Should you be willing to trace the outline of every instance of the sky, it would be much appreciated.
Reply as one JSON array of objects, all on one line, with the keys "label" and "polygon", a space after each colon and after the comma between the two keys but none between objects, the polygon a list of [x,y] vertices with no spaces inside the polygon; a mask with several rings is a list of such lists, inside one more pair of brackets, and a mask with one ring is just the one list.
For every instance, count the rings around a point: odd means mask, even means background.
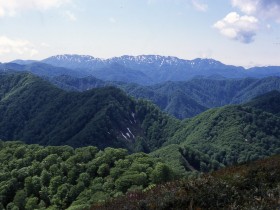
[{"label": "sky", "polygon": [[39,60],[58,54],[74,54],[89,55],[101,58],[109,58],[124,55],[144,55],[154,54],[166,56],[174,56],[189,60],[197,58],[210,58],[218,60],[226,64],[238,65],[246,67],[274,65],[280,65],[280,0],[0,0],[0,62],[8,62],[16,59]]}]

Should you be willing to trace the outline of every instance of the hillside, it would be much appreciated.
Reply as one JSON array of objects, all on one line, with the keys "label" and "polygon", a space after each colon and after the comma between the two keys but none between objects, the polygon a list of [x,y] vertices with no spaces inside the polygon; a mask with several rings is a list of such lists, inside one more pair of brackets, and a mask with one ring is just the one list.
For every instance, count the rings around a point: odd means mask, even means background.
[{"label": "hillside", "polygon": [[278,116],[280,115],[280,105],[279,107],[280,101],[280,92],[275,90],[266,94],[258,96],[246,104],[248,106],[252,107],[274,114]]},{"label": "hillside", "polygon": [[267,112],[263,112],[258,109],[246,106],[229,106],[225,107],[219,108],[209,110],[186,122],[182,128],[178,130],[169,142],[172,143],[177,143],[183,146],[187,146],[199,151],[214,160],[225,165],[229,165],[254,160],[276,154],[280,154],[280,128],[280,118]]},{"label": "hillside", "polygon": [[280,170],[279,164],[280,160],[280,155],[243,165],[226,168],[210,174],[205,175],[199,178],[193,179],[181,180],[156,186],[150,190],[143,192],[132,192],[120,197],[98,205],[93,205],[91,209],[97,210],[130,209],[140,210],[141,209],[153,210],[174,209],[278,209],[280,206],[279,202]]},{"label": "hillside", "polygon": [[166,165],[159,160],[143,153],[136,153],[129,155],[126,149],[121,149],[106,148],[104,151],[91,146],[75,149],[68,146],[62,146],[58,147],[52,146],[45,147],[37,145],[27,145],[20,142],[6,142],[0,141],[0,209],[24,209],[28,210],[41,209],[80,209],[89,208],[90,204],[113,197],[122,195],[128,191],[144,189],[152,185],[167,181],[172,179],[173,173]]},{"label": "hillside", "polygon": [[184,82],[166,82],[161,84],[146,86],[116,82],[102,82],[98,79],[89,77],[83,78],[76,78],[68,76],[53,77],[50,81],[57,85],[57,86],[66,90],[70,90],[83,91],[93,87],[101,87],[111,85],[123,89],[128,94],[137,98],[148,99],[158,106],[164,111],[180,119],[192,117],[201,113],[210,108],[223,106],[230,104],[238,104],[247,102],[255,97],[264,94],[273,90],[280,90],[280,77],[271,77],[259,79],[254,78],[236,79],[214,79],[198,78]]},{"label": "hillside", "polygon": [[82,93],[74,92],[67,92],[53,86],[49,83],[41,79],[30,74],[22,74],[4,74],[0,75],[1,90],[0,113],[1,117],[0,122],[0,139],[5,140],[21,140],[27,143],[38,143],[44,145],[69,145],[77,147],[92,145],[104,148],[109,146],[127,148],[131,151],[144,151],[148,152],[160,147],[174,132],[178,124],[176,120],[169,117],[152,104],[145,101],[136,101],[126,95],[119,89],[112,87],[108,87],[87,91]]},{"label": "hillside", "polygon": [[102,68],[93,71],[89,74],[99,79],[106,81],[115,81],[129,83],[135,83],[143,85],[148,85],[153,83],[151,78],[149,76],[138,70],[128,68],[128,67],[115,63],[114,63]]},{"label": "hillside", "polygon": [[60,88],[69,91],[78,91],[80,92],[88,90],[95,88],[99,88],[102,87],[107,86],[107,83],[92,76],[83,77],[83,78],[72,77],[68,75],[59,75],[61,76],[51,77],[43,77],[43,78]]},{"label": "hillside", "polygon": [[182,121],[181,125],[172,137],[159,149],[151,153],[154,157],[158,157],[162,159],[175,171],[179,174],[186,176],[194,175],[198,172],[208,172],[222,167],[259,159],[280,153],[280,126],[279,107],[280,95],[278,91],[273,91],[256,98],[248,103],[241,105],[234,105],[211,109],[191,119]]},{"label": "hillside", "polygon": [[[187,117],[191,117],[209,108],[218,107],[230,104],[238,104],[247,102],[255,97],[274,90],[280,90],[280,77],[270,77],[259,79],[254,78],[236,79],[195,79],[184,82],[170,82],[144,87],[146,86],[127,85],[122,88],[129,94],[139,98],[143,98],[151,100],[160,107],[179,118],[180,116],[176,115],[175,110],[168,110],[171,104],[179,98],[182,101],[175,106],[180,108],[176,111],[181,111],[183,118]],[[185,107],[181,110],[180,106]]]}]

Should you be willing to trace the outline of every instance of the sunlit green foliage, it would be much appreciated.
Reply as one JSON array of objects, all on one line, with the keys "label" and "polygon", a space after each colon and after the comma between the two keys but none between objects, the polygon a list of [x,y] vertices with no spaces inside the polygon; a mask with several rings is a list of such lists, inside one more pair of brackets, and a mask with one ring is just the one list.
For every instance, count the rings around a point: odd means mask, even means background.
[{"label": "sunlit green foliage", "polygon": [[91,146],[74,149],[68,146],[51,146],[45,147],[37,145],[27,145],[20,142],[6,142],[0,141],[0,204],[7,209],[64,209],[68,208],[72,209],[86,207],[93,203],[102,201],[115,196],[122,195],[128,191],[143,190],[154,184],[161,183],[171,180],[175,177],[174,172],[160,160],[143,153],[135,153],[131,155],[124,149],[118,149],[108,148],[101,150]]},{"label": "sunlit green foliage", "polygon": [[214,161],[217,161],[224,165],[230,165],[258,159],[280,153],[279,149],[280,147],[280,118],[269,113],[244,105],[245,106],[230,106],[209,110],[186,122],[182,129],[179,129],[169,141],[171,143],[179,143],[182,147],[186,146],[206,155]]}]

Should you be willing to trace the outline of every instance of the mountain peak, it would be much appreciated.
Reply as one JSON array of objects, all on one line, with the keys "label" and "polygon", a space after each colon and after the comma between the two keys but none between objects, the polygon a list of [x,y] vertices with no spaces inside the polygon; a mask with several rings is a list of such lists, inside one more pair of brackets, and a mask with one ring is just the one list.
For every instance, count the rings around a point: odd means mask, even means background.
[{"label": "mountain peak", "polygon": [[182,65],[194,67],[194,66],[201,67],[205,67],[206,65],[213,66],[219,66],[217,65],[224,66],[221,62],[211,59],[197,58],[193,60],[189,60],[183,59],[173,56],[149,55],[136,55],[138,56],[125,55],[117,57],[114,57],[106,59],[96,58],[92,56],[88,55],[66,54],[58,55],[52,56],[41,61],[50,64],[57,65],[63,63],[65,68],[65,62],[71,63],[71,68],[75,68],[75,64],[78,65],[87,65],[88,68],[90,64],[92,68],[97,66],[100,67],[107,64],[118,63],[124,65],[124,64],[143,65],[151,65],[155,67],[159,67],[167,65],[168,66],[172,65],[175,66]]},{"label": "mountain peak", "polygon": [[58,55],[52,56],[46,59],[42,60],[43,62],[45,61],[52,60],[56,59],[55,60],[74,62],[84,62],[95,61],[97,60],[100,61],[104,60],[100,58],[96,58],[92,56],[88,55],[69,54],[60,54],[62,55]]}]

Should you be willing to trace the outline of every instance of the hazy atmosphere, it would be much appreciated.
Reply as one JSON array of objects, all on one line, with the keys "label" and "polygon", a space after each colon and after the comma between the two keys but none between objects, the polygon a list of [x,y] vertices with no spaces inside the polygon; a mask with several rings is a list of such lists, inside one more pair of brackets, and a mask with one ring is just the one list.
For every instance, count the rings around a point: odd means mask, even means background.
[{"label": "hazy atmosphere", "polygon": [[240,65],[245,67],[271,65],[280,65],[280,2],[276,0],[210,0],[105,0],[99,1],[93,0],[0,0],[0,49],[1,63],[18,59],[29,59],[40,60],[56,54],[78,54],[91,55],[95,57],[108,58],[116,56],[127,55],[155,54],[169,56],[176,56],[183,59],[206,58],[212,58],[227,64]]}]

